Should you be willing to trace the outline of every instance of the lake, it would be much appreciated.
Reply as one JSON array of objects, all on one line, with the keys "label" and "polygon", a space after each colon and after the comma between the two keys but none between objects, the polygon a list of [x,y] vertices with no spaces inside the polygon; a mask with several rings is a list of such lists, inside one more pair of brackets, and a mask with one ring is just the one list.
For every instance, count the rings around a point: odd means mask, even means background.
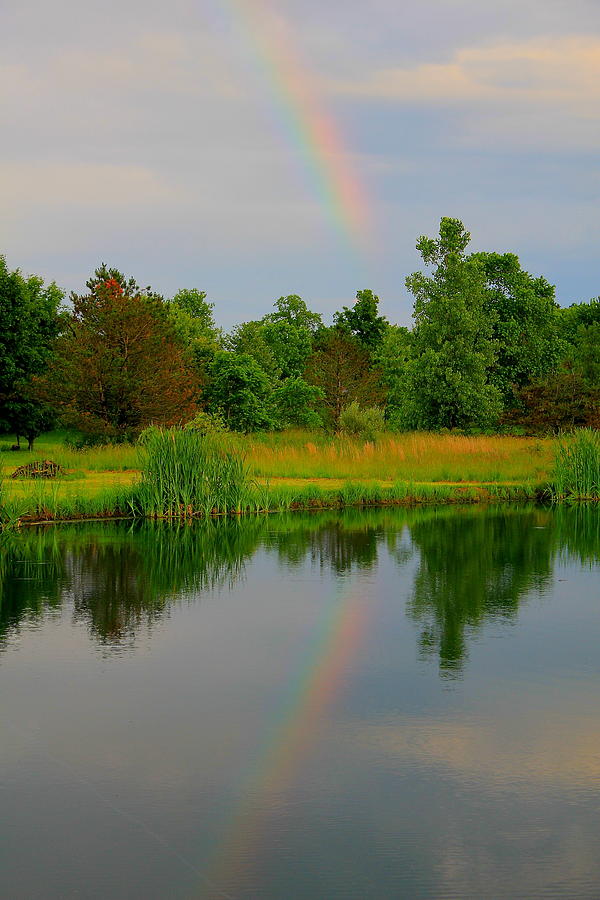
[{"label": "lake", "polygon": [[600,896],[600,512],[599,508],[472,507],[276,516],[175,527],[162,523],[97,523],[23,531],[0,546],[0,896],[8,898],[248,898],[270,900],[394,898],[595,898]]}]

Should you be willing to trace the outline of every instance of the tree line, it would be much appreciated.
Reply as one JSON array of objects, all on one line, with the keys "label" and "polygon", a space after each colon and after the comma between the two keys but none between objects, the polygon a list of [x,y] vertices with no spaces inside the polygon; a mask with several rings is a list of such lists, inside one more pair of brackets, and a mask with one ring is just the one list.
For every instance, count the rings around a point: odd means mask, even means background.
[{"label": "tree line", "polygon": [[437,237],[420,237],[416,243],[426,269],[405,279],[414,300],[412,328],[392,324],[379,313],[379,299],[371,289],[358,290],[354,304],[337,311],[330,327],[297,294],[279,297],[270,313],[224,332],[215,325],[213,306],[200,289],[184,289],[167,299],[103,263],[87,282],[85,294],[71,294],[69,305],[60,287],[12,270],[0,256],[0,428],[26,438],[31,447],[36,436],[58,423],[79,431],[90,442],[132,440],[148,425],[196,422],[197,426],[246,432],[291,427],[338,429],[351,408],[356,422],[376,409],[388,428],[475,431],[509,428],[535,431],[600,425],[600,297],[564,308],[557,303],[554,287],[543,277],[527,274],[514,253],[468,252],[470,236],[460,220],[443,217]]}]

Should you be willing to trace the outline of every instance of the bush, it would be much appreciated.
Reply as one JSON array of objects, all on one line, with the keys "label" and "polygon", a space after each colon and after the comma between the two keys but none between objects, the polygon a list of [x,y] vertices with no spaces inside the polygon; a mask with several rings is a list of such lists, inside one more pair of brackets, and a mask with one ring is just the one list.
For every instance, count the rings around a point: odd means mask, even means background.
[{"label": "bush", "polygon": [[342,412],[340,416],[340,431],[345,434],[361,438],[368,441],[374,441],[379,433],[383,432],[385,427],[384,414],[383,410],[378,407],[365,407],[362,410],[357,402],[351,402]]},{"label": "bush", "polygon": [[199,411],[184,427],[186,431],[192,431],[201,435],[218,435],[229,431],[222,416],[217,413],[210,413],[203,411]]}]

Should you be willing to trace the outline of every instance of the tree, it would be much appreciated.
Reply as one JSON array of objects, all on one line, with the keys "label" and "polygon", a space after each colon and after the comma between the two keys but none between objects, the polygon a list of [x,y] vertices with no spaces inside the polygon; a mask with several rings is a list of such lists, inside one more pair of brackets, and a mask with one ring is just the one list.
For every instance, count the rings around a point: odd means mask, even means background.
[{"label": "tree", "polygon": [[510,424],[521,426],[531,432],[559,431],[584,426],[600,428],[600,386],[592,386],[577,369],[567,362],[544,378],[535,380],[517,392],[514,407],[506,414],[505,421]]},{"label": "tree", "polygon": [[343,330],[335,327],[321,331],[315,349],[308,360],[306,370],[306,380],[323,391],[323,406],[326,414],[335,429],[338,428],[340,416],[344,407],[355,401],[362,405],[375,405],[383,399],[383,392],[379,371],[371,368],[371,361],[368,351],[353,337]]},{"label": "tree", "polygon": [[299,328],[304,328],[313,333],[319,330],[323,326],[322,319],[320,315],[309,310],[305,302],[297,295],[289,295],[285,297],[280,297],[274,304],[276,311],[265,316],[263,322],[269,321],[274,323],[283,322]]},{"label": "tree", "polygon": [[64,293],[53,283],[45,287],[42,278],[34,276],[26,278],[17,270],[10,272],[4,258],[0,256],[0,423],[4,428],[26,435],[31,449],[35,438],[50,423],[49,410],[35,396],[32,386],[32,378],[44,371],[52,352],[53,344],[60,329],[61,320],[59,309]]},{"label": "tree", "polygon": [[420,237],[416,245],[426,265],[435,265],[432,277],[420,272],[406,278],[406,285],[415,298],[414,315],[413,351],[406,368],[405,385],[405,403],[400,415],[402,426],[427,429],[480,427],[494,424],[501,410],[500,390],[490,382],[490,371],[496,360],[496,347],[493,337],[494,321],[486,305],[487,297],[486,273],[480,261],[466,257],[464,252],[471,237],[458,219],[442,218],[438,238]]},{"label": "tree", "polygon": [[225,340],[225,348],[234,354],[245,354],[251,356],[265,373],[273,380],[279,379],[281,375],[281,369],[278,361],[273,351],[265,337],[263,321],[252,320],[241,324],[235,327]]},{"label": "tree", "polygon": [[47,396],[56,396],[65,422],[99,439],[129,439],[150,423],[168,425],[191,418],[196,409],[198,382],[188,366],[170,318],[167,305],[149,289],[142,291],[133,279],[128,279],[119,272],[102,265],[87,283],[88,294],[72,296],[73,310],[68,329],[57,341],[57,355],[44,384]]},{"label": "tree", "polygon": [[561,328],[564,336],[568,343],[573,344],[577,342],[577,333],[580,326],[589,327],[587,326],[600,324],[600,297],[592,298],[589,302],[573,304],[566,308],[560,310]]},{"label": "tree", "polygon": [[222,344],[222,332],[215,324],[213,314],[214,304],[207,302],[205,292],[194,289],[181,289],[168,303],[169,318],[182,347],[185,351],[191,364],[202,384],[205,380],[207,368]]},{"label": "tree", "polygon": [[209,412],[221,416],[229,428],[235,431],[249,432],[272,428],[276,424],[272,398],[272,385],[269,378],[252,357],[243,353],[237,354],[221,351],[216,354],[208,372],[208,382],[204,395],[204,401]]},{"label": "tree", "polygon": [[580,324],[567,353],[559,367],[541,378],[534,379],[517,392],[513,408],[506,417],[507,422],[520,425],[532,431],[555,431],[583,426],[600,428],[600,323],[586,325]]},{"label": "tree", "polygon": [[380,348],[385,334],[389,324],[386,318],[378,315],[379,297],[370,290],[366,289],[357,291],[355,305],[351,308],[343,307],[341,312],[335,312],[334,321],[336,325],[351,332],[367,350],[373,353]]},{"label": "tree", "polygon": [[273,398],[275,405],[278,422],[281,427],[293,426],[315,428],[322,426],[322,420],[315,408],[316,404],[325,397],[322,389],[306,382],[302,377],[290,377],[280,382],[276,387],[273,393]]},{"label": "tree", "polygon": [[375,363],[381,371],[381,379],[386,391],[386,417],[389,423],[395,426],[401,425],[407,398],[407,371],[413,352],[413,337],[408,328],[391,324],[387,329],[380,347],[375,355]]},{"label": "tree", "polygon": [[534,278],[522,269],[516,254],[483,252],[471,255],[470,259],[482,265],[486,280],[486,297],[483,308],[493,324],[491,337],[495,344],[495,360],[489,371],[489,380],[501,393],[505,403],[509,405],[514,401],[514,391],[553,370],[564,353],[565,345],[559,334],[560,320],[554,287],[542,277]]},{"label": "tree", "polygon": [[276,361],[282,378],[297,378],[301,376],[312,349],[313,336],[317,330],[323,327],[321,316],[308,310],[305,302],[297,295],[291,295],[277,299],[274,304],[276,311],[265,316],[262,320],[262,334]]}]

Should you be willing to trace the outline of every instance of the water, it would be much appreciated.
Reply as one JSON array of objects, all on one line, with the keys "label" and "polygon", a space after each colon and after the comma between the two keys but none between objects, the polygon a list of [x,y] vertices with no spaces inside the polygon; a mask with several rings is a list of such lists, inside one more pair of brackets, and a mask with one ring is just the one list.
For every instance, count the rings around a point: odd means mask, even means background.
[{"label": "water", "polygon": [[599,898],[600,886],[597,838],[600,821],[600,513],[599,509],[470,508],[278,517],[177,528],[157,525],[97,524],[26,533],[2,547],[0,582],[0,896],[8,898],[258,898],[272,900],[395,898]]}]

